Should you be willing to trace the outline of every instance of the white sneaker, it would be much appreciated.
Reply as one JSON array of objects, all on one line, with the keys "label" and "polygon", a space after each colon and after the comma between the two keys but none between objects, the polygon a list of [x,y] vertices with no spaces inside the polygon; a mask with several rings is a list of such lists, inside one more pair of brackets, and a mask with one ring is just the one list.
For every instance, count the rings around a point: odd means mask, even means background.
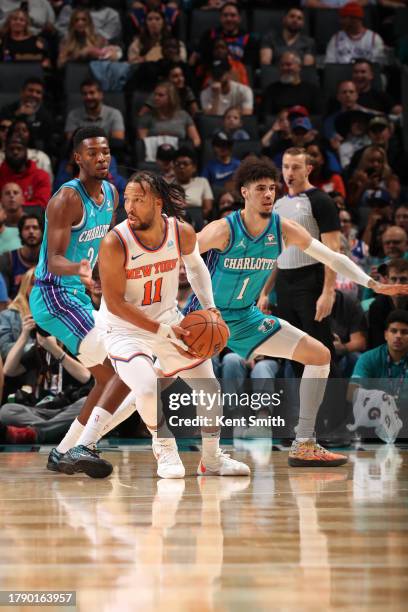
[{"label": "white sneaker", "polygon": [[152,447],[153,453],[158,463],[157,474],[160,478],[184,478],[185,474],[185,469],[179,456],[177,446],[174,439],[165,439],[157,439],[153,442]]},{"label": "white sneaker", "polygon": [[214,476],[248,476],[250,473],[250,468],[242,462],[233,459],[226,453],[222,449],[218,448],[214,456],[209,458],[204,462],[203,458],[201,458],[197,471],[197,475]]}]

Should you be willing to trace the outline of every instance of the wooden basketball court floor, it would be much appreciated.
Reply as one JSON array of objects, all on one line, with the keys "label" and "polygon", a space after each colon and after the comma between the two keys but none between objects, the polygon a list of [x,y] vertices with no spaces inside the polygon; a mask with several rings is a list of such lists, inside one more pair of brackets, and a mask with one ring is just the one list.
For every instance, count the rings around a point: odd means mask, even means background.
[{"label": "wooden basketball court floor", "polygon": [[187,474],[184,480],[157,480],[154,459],[146,446],[111,450],[104,455],[116,466],[110,479],[95,480],[79,475],[70,477],[51,473],[44,468],[49,448],[41,448],[39,452],[5,452],[0,454],[0,590],[76,591],[76,607],[16,607],[21,610],[71,610],[107,612],[150,611],[183,612],[285,610],[408,610],[408,450],[384,445],[350,453],[350,463],[346,467],[327,469],[295,469],[287,467],[287,452],[274,452],[268,441],[248,441],[233,455],[251,464],[251,478],[195,477],[199,452],[181,452]]}]

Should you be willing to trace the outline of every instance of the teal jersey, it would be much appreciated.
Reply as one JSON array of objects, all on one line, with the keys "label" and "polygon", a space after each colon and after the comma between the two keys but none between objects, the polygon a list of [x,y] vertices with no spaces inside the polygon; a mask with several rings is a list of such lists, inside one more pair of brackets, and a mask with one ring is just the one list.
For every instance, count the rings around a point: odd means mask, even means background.
[{"label": "teal jersey", "polygon": [[[244,309],[255,303],[266,281],[276,266],[276,261],[282,250],[280,217],[272,212],[269,224],[261,235],[253,237],[248,233],[243,223],[240,211],[236,211],[226,217],[230,230],[230,238],[228,246],[224,251],[212,250],[208,253],[207,266],[211,275],[215,305],[220,309]],[[197,299],[195,296],[188,307],[188,311],[199,308]]]},{"label": "teal jersey", "polygon": [[[104,194],[104,199],[102,205],[97,205],[92,199],[79,179],[74,179],[62,185],[59,191],[64,188],[74,189],[80,196],[83,208],[83,218],[77,226],[72,227],[70,241],[65,256],[69,261],[78,263],[83,259],[88,259],[92,269],[96,263],[101,241],[109,230],[111,223],[114,207],[114,193],[111,184],[107,181],[102,181],[102,187]],[[44,234],[38,264],[36,268],[35,275],[37,282],[86,291],[78,276],[57,276],[48,271],[48,223],[46,215]]]}]

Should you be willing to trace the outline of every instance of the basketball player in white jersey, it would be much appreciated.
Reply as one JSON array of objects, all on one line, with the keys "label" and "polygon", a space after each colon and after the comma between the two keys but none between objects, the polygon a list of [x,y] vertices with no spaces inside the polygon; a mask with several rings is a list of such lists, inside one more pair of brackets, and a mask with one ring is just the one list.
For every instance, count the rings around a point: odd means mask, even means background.
[{"label": "basketball player in white jersey", "polygon": [[[157,474],[163,478],[182,478],[186,474],[179,456],[176,443],[162,420],[158,421],[157,373],[153,365],[154,356],[158,357],[164,378],[177,376],[186,380],[190,386],[207,385],[207,389],[214,393],[218,392],[219,386],[213,372],[211,360],[199,358],[183,350],[187,348],[181,340],[190,333],[178,326],[182,317],[177,308],[177,299],[180,257],[184,263],[188,279],[202,306],[216,311],[213,298],[210,274],[199,254],[195,233],[192,227],[179,219],[184,203],[184,192],[179,186],[167,184],[162,178],[147,172],[139,172],[131,177],[125,191],[125,207],[129,218],[114,228],[103,241],[99,255],[99,266],[103,297],[101,311],[106,328],[105,341],[109,356],[119,376],[135,394],[137,409],[153,436],[153,451],[158,463]],[[229,457],[219,447],[220,427],[203,428],[202,457],[197,470],[198,474],[223,476],[249,475],[249,467]],[[96,442],[112,415],[108,410],[95,407],[82,436],[82,443],[88,446]],[[158,427],[162,433],[163,437],[158,436]]]}]

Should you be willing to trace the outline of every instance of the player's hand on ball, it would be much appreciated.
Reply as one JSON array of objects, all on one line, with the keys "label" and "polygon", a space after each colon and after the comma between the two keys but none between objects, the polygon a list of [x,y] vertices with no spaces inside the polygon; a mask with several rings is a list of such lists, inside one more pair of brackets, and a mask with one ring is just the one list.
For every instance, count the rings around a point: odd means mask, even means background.
[{"label": "player's hand on ball", "polygon": [[171,328],[175,335],[178,342],[171,340],[172,343],[180,354],[190,359],[196,359],[197,357],[189,348],[183,341],[183,337],[184,338],[190,335],[190,332],[177,325],[173,325]]},{"label": "player's hand on ball", "polygon": [[87,289],[92,289],[94,282],[92,278],[92,269],[90,263],[87,259],[82,259],[79,265],[78,274],[81,281]]}]

